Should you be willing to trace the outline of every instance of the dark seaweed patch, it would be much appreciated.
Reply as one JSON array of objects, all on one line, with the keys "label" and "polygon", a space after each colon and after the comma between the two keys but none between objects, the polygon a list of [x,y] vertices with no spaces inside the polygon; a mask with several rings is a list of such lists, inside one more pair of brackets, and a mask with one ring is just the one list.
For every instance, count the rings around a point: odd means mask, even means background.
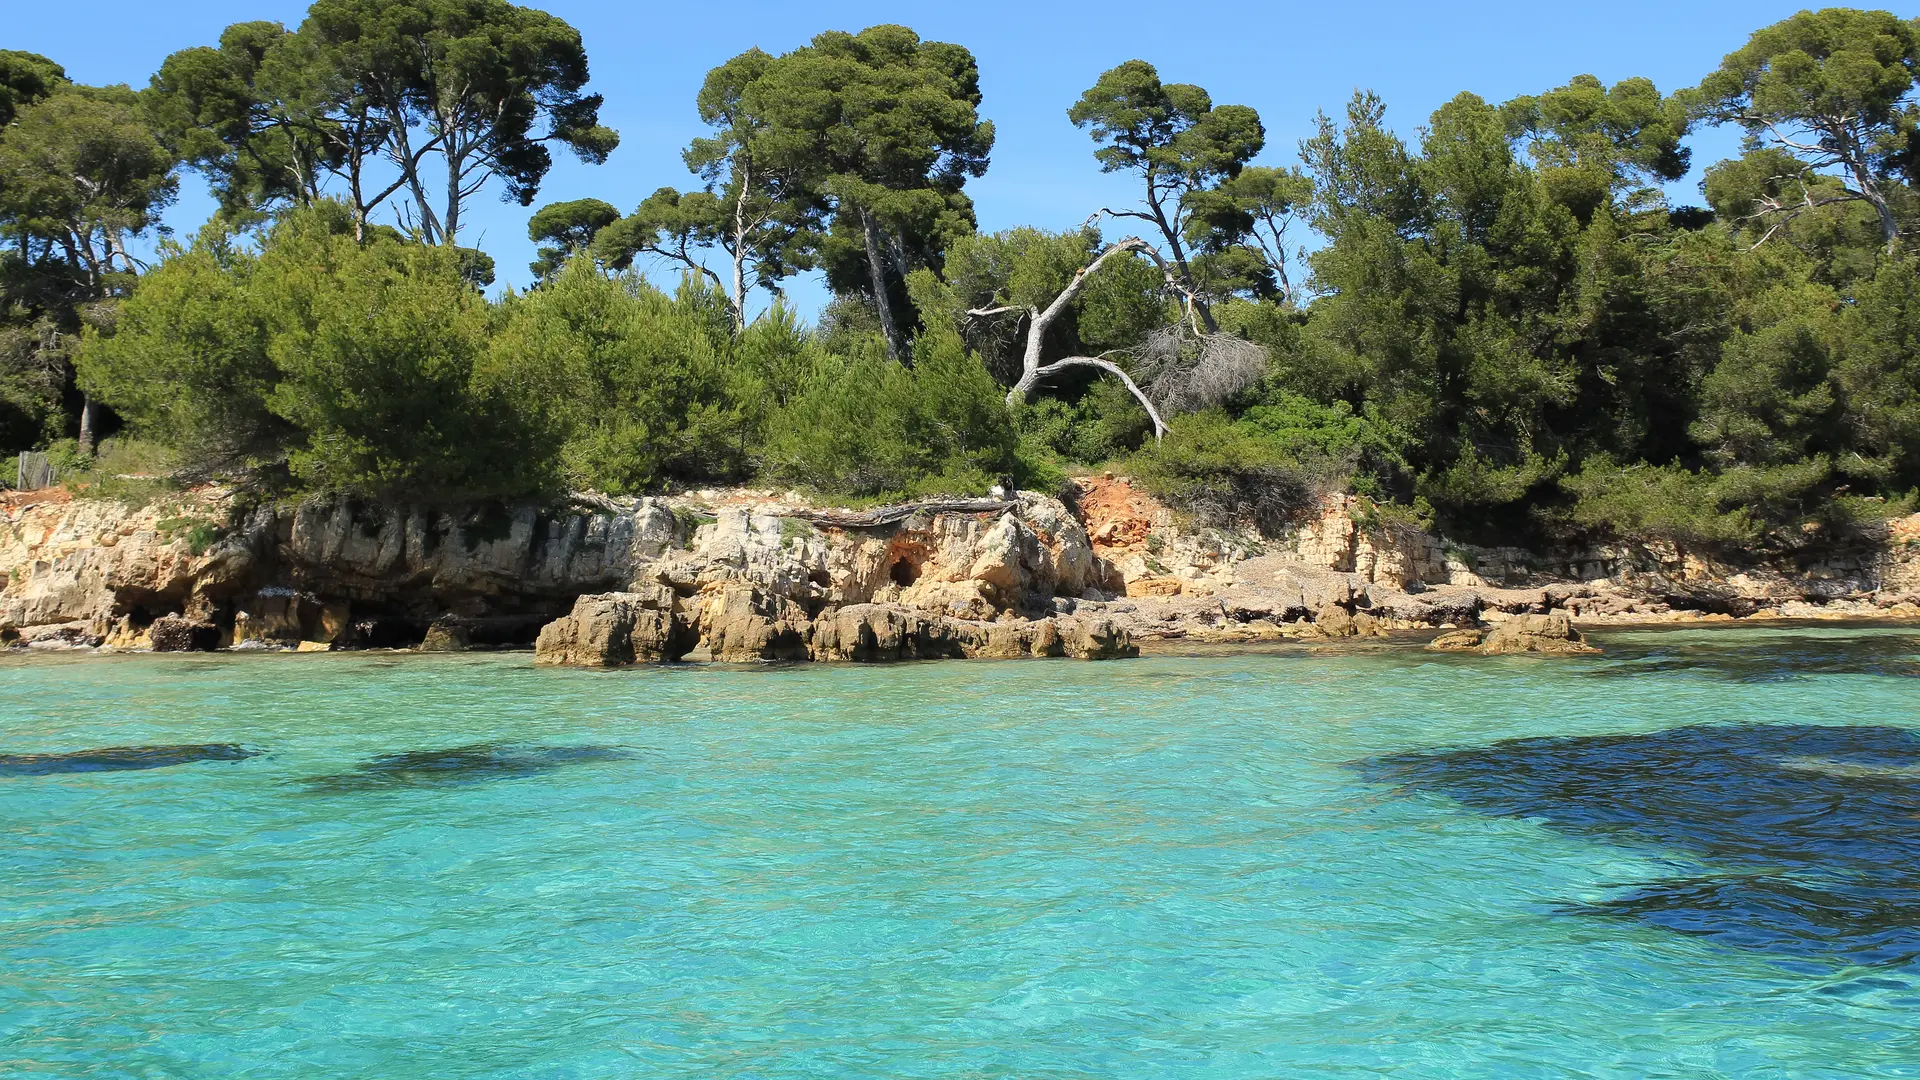
[{"label": "dark seaweed patch", "polygon": [[617,748],[598,746],[564,746],[556,747],[480,744],[462,747],[398,753],[371,758],[349,772],[313,778],[305,782],[311,789],[329,792],[350,792],[400,788],[459,786],[529,777],[573,765],[626,759],[632,755]]},{"label": "dark seaweed patch", "polygon": [[1567,913],[1625,918],[1742,947],[1859,963],[1906,962],[1920,956],[1920,734],[1887,726],[1702,725],[1645,734],[1518,739],[1470,749],[1413,753],[1373,759],[1359,766],[1370,779],[1443,794],[1484,815],[1535,819],[1556,830],[1634,846],[1689,853],[1711,869],[1681,880],[1650,882],[1599,904],[1568,906]]},{"label": "dark seaweed patch", "polygon": [[141,770],[166,767],[202,761],[229,761],[250,758],[264,752],[235,744],[189,744],[175,745],[100,748],[48,754],[0,754],[0,777],[40,776],[57,774]]},{"label": "dark seaweed patch", "polygon": [[1920,677],[1920,636],[1901,634],[1868,634],[1852,637],[1800,637],[1769,643],[1763,648],[1737,641],[1688,641],[1675,644],[1602,641],[1608,651],[1608,662],[1583,668],[1581,673],[1587,677],[1610,678],[1656,674],[1695,674],[1746,683],[1784,682],[1815,676],[1866,675],[1893,677]]}]

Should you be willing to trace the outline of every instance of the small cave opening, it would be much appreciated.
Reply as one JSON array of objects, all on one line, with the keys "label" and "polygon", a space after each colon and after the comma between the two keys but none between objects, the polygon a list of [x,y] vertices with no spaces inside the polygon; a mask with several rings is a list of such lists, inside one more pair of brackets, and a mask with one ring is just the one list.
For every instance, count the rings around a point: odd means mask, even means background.
[{"label": "small cave opening", "polygon": [[892,582],[904,589],[913,585],[920,575],[919,567],[905,558],[899,558],[894,561],[889,570],[889,576]]}]

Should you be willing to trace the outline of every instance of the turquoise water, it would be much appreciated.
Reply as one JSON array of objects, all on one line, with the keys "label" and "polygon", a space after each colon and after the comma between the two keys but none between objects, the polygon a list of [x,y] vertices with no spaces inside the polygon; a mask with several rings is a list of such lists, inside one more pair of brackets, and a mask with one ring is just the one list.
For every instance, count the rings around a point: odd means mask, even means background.
[{"label": "turquoise water", "polygon": [[[1920,715],[1920,630],[1728,630],[1610,634],[1605,657],[1558,660],[1432,656],[1400,647],[1074,662],[549,671],[521,655],[0,658],[0,1076],[177,1077],[1920,1077]],[[113,747],[169,747],[140,756],[71,754]]]}]

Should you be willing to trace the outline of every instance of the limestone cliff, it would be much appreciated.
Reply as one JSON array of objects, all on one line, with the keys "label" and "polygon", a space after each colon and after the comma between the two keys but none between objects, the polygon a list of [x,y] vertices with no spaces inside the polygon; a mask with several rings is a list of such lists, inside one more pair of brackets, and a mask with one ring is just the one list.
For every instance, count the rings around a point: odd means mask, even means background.
[{"label": "limestone cliff", "polygon": [[1066,501],[1025,492],[1008,499],[947,500],[861,512],[821,509],[791,495],[732,489],[653,499],[581,497],[564,506],[416,507],[325,497],[290,505],[253,505],[218,485],[194,489],[144,507],[71,499],[60,491],[0,495],[0,645],[310,649],[391,646],[450,649],[541,643],[543,660],[598,665],[653,659],[891,659],[940,656],[1124,656],[1136,639],[1173,638],[1226,642],[1376,635],[1397,629],[1475,627],[1517,615],[1563,612],[1584,623],[1706,617],[1920,614],[1920,517],[1899,520],[1817,560],[1724,564],[1658,544],[1542,555],[1450,544],[1416,529],[1382,524],[1352,497],[1331,498],[1317,517],[1279,538],[1189,528],[1123,478],[1085,478]]}]

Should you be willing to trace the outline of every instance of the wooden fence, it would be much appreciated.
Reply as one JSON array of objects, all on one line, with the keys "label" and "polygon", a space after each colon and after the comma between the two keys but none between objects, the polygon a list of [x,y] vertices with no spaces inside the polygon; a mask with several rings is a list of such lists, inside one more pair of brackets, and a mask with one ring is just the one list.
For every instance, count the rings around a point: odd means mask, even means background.
[{"label": "wooden fence", "polygon": [[30,491],[51,487],[57,479],[57,474],[45,453],[24,452],[19,455],[14,486],[17,490]]}]

